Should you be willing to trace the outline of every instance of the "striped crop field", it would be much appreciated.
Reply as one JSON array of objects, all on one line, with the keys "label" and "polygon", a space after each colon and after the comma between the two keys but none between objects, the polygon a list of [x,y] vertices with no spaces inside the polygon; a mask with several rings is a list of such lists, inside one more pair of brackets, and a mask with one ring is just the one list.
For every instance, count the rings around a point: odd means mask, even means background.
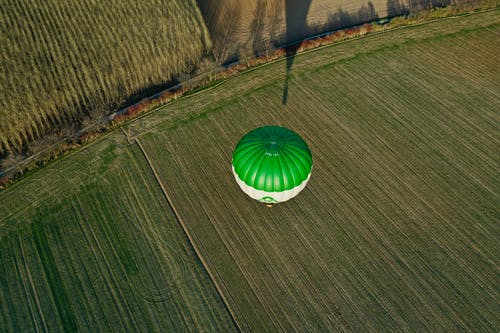
[{"label": "striped crop field", "polygon": [[[498,65],[500,22],[499,9],[370,35],[297,55],[289,77],[287,105],[281,104],[287,61],[277,61],[248,71],[206,89],[188,95],[138,119],[30,175],[0,193],[0,330],[8,332],[33,331],[110,331],[307,332],[466,331],[497,332],[500,328],[499,234],[500,198],[500,69]],[[231,172],[231,155],[238,140],[253,128],[265,125],[286,126],[301,135],[312,150],[314,166],[311,179],[303,191],[293,200],[268,208],[246,196],[239,188]]]},{"label": "striped crop field", "polygon": [[88,118],[96,121],[124,102],[129,96],[137,94],[151,86],[164,84],[183,71],[189,71],[211,47],[208,33],[195,0],[157,0],[145,2],[104,2],[84,0],[72,3],[60,0],[31,1],[11,0],[0,0],[0,20],[1,24],[0,47],[0,66],[0,155],[13,151],[29,148],[30,142],[69,124],[85,127]]},{"label": "striped crop field", "polygon": [[[500,15],[497,11],[458,19],[450,19],[359,39],[298,56],[292,70],[288,105],[281,105],[285,66],[283,61],[268,65],[230,80],[213,89],[174,103],[153,115],[131,125],[130,131],[142,134],[138,137],[165,187],[171,190],[172,199],[195,239],[205,251],[203,255],[216,276],[243,331],[261,332],[280,331],[322,332],[333,331],[496,331],[499,327],[499,280],[498,276],[500,179],[499,173],[500,70],[498,66]],[[296,131],[308,142],[313,154],[314,166],[312,178],[303,192],[289,202],[266,208],[240,191],[231,172],[232,151],[240,138],[251,129],[265,125],[280,125]]]},{"label": "striped crop field", "polygon": [[143,332],[206,331],[235,332],[234,324],[209,278],[194,253],[168,205],[141,152],[136,145],[129,146],[120,132],[53,165],[2,193],[0,212],[0,332],[124,332],[128,331]]}]

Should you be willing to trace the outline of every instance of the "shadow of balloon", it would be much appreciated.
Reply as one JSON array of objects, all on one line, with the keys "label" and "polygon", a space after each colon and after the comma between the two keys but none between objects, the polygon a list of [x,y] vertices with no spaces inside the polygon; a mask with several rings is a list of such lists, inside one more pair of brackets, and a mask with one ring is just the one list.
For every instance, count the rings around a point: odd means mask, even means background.
[{"label": "shadow of balloon", "polygon": [[303,38],[303,36],[308,34],[309,28],[307,24],[307,17],[312,0],[286,0],[285,3],[286,25],[286,41],[292,44],[285,48],[286,54],[286,73],[283,91],[282,104],[286,105],[288,101],[289,87],[289,80],[290,72],[294,62],[300,44],[294,43],[294,41],[297,41]]}]

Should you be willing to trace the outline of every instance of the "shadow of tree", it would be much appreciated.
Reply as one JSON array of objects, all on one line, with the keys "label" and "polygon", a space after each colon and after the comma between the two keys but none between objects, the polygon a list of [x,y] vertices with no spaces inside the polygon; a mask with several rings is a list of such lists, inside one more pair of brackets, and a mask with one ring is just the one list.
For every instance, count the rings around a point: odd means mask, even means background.
[{"label": "shadow of tree", "polygon": [[[302,38],[310,33],[310,29],[307,24],[307,17],[312,0],[285,0],[286,31],[286,42],[292,43]],[[282,104],[286,105],[288,101],[288,86],[290,72],[294,62],[300,44],[295,43],[290,46],[285,48],[286,54],[286,73],[282,99]]]},{"label": "shadow of tree", "polygon": [[237,30],[240,25],[242,14],[242,7],[239,2],[234,0],[228,1],[216,1],[196,0],[211,36],[212,44],[212,52],[216,62],[221,64],[229,59],[233,59],[237,56],[237,52],[241,44],[237,37]]},{"label": "shadow of tree", "polygon": [[263,44],[265,28],[266,10],[264,0],[259,0],[257,4],[256,10],[252,22],[250,26],[251,35],[250,39],[251,49],[256,57],[257,56],[264,51],[264,46]]},{"label": "shadow of tree", "polygon": [[387,0],[386,8],[387,12],[387,17],[391,18],[392,17],[405,15],[406,16],[409,12],[409,10],[407,6],[399,0]]},{"label": "shadow of tree", "polygon": [[[379,18],[372,1],[368,1],[367,5],[363,5],[355,12],[350,12],[344,11],[340,6],[334,13],[330,14],[326,26],[328,30],[336,30],[350,27],[373,21]],[[390,1],[400,1],[398,0],[387,0]]]},{"label": "shadow of tree", "polygon": [[[452,4],[453,0],[408,0],[408,8],[410,13],[415,13],[421,10],[427,10],[433,8],[440,7],[444,7],[449,5]],[[388,0],[389,3],[390,0]]]}]

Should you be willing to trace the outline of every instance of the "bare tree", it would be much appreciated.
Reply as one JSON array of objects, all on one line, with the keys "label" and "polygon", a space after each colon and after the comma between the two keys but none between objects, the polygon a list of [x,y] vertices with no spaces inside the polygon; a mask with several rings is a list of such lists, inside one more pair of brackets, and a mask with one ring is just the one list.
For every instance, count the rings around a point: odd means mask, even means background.
[{"label": "bare tree", "polygon": [[268,34],[265,39],[264,44],[264,50],[267,57],[275,49],[275,45],[278,41],[279,37],[280,29],[283,23],[283,18],[282,14],[284,9],[284,4],[283,0],[270,0],[267,2],[268,6],[267,24],[268,30]]}]

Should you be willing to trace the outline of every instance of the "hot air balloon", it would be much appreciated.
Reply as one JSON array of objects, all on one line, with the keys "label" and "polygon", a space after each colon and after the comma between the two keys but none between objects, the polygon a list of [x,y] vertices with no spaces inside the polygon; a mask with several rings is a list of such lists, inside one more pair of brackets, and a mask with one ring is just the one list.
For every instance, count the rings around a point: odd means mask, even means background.
[{"label": "hot air balloon", "polygon": [[252,198],[270,205],[275,203],[284,202],[296,196],[306,185],[311,176],[312,168],[312,154],[306,143],[298,134],[287,128],[276,126],[265,126],[253,130],[246,134],[237,144],[232,157],[232,169],[236,180],[241,189]]}]

